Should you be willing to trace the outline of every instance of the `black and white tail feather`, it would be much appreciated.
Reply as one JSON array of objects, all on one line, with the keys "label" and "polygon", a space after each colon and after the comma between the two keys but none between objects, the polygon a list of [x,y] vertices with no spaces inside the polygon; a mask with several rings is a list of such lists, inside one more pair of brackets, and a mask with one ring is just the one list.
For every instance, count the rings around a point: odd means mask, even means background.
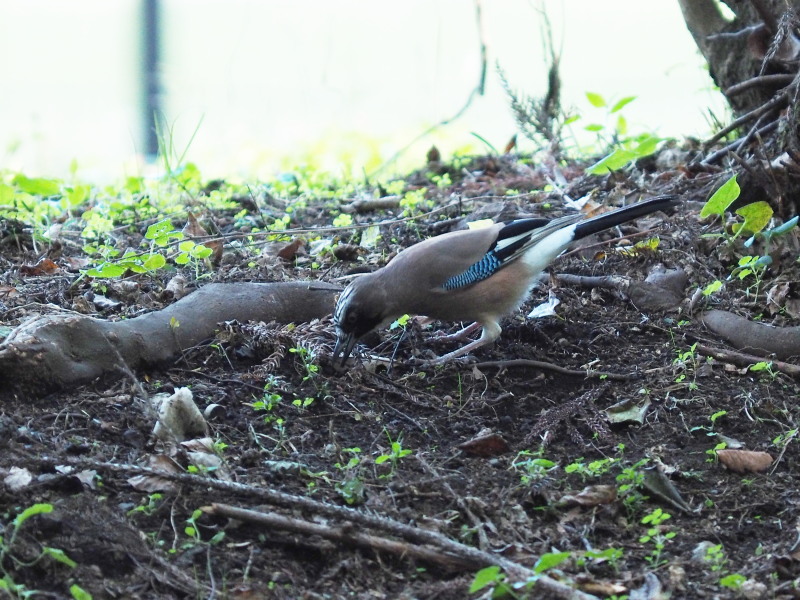
[{"label": "black and white tail feather", "polygon": [[[619,209],[585,220],[580,212],[551,220],[538,218],[513,220],[500,230],[494,244],[481,259],[472,265],[464,272],[450,278],[442,285],[445,290],[453,290],[465,287],[486,279],[508,264],[521,257],[533,266],[543,269],[568,247],[570,243],[593,234],[668,206],[675,202],[675,196],[659,196],[640,203]],[[534,256],[526,256],[526,252],[532,248],[537,248]]]}]

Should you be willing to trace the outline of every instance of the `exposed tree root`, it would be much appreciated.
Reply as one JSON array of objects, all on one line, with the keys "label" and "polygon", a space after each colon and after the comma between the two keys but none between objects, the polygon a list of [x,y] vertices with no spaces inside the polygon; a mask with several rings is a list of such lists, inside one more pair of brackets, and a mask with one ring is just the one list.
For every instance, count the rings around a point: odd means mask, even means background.
[{"label": "exposed tree root", "polygon": [[209,284],[164,309],[131,319],[112,322],[80,315],[42,315],[20,325],[0,345],[0,391],[39,393],[72,387],[105,376],[118,376],[131,369],[163,364],[175,359],[184,351],[214,336],[218,323],[229,320],[250,321],[304,322],[331,314],[339,287],[321,282],[282,282],[278,283],[251,283]]}]

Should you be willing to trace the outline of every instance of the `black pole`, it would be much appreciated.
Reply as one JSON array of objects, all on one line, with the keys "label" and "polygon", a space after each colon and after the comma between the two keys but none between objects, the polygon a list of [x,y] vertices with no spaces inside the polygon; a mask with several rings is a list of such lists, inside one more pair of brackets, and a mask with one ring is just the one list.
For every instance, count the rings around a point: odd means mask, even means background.
[{"label": "black pole", "polygon": [[143,71],[142,75],[143,91],[143,133],[144,151],[148,160],[154,160],[158,155],[158,137],[155,127],[155,119],[161,116],[160,95],[161,88],[159,74],[160,43],[159,16],[159,0],[143,0]]}]

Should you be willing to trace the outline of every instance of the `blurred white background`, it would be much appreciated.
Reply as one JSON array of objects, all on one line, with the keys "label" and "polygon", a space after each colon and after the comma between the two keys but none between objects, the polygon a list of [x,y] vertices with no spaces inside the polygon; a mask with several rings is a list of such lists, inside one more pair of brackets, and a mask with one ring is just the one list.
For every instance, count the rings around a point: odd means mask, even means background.
[{"label": "blurred white background", "polygon": [[[175,147],[185,148],[198,128],[187,154],[206,177],[231,176],[263,177],[312,154],[328,168],[375,168],[377,156],[388,158],[430,126],[457,113],[478,81],[480,61],[475,3],[467,0],[292,0],[161,0],[161,97],[166,121],[173,126]],[[74,159],[81,179],[103,181],[141,172],[144,131],[142,100],[142,0],[0,0],[0,168],[47,176],[66,176]],[[590,120],[603,112],[591,108],[583,95],[589,90],[615,100],[633,94],[638,99],[623,110],[632,132],[650,131],[667,136],[706,135],[710,129],[706,116],[709,106],[720,117],[725,117],[724,104],[712,84],[673,0],[549,0],[545,3],[561,58],[564,103]],[[446,158],[454,149],[486,150],[470,132],[474,131],[500,149],[517,129],[494,65],[499,62],[515,89],[536,96],[546,92],[546,66],[539,4],[526,0],[491,0],[482,2],[482,21],[489,66],[486,91],[458,121],[431,134],[403,157],[406,165],[422,164],[426,148],[435,143]]]}]

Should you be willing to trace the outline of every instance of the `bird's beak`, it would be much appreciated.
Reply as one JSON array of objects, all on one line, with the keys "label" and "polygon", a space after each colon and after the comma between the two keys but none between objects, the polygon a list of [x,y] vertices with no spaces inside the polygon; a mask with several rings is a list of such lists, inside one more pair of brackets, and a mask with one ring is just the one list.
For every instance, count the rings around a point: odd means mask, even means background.
[{"label": "bird's beak", "polygon": [[[334,364],[343,367],[350,355],[358,339],[351,333],[345,333],[339,330],[336,344],[333,351]],[[342,354],[341,363],[338,363],[339,354]]]}]

